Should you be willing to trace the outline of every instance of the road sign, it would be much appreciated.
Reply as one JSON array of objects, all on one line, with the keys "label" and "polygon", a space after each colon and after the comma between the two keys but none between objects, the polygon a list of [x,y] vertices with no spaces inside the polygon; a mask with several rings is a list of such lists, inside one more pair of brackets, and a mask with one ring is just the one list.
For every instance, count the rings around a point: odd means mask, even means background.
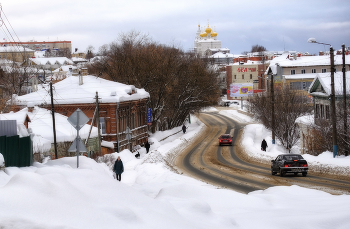
[{"label": "road sign", "polygon": [[80,138],[75,138],[75,139],[72,144],[68,150],[68,152],[77,152],[77,146],[79,143],[79,152],[87,152],[87,150],[83,142]]},{"label": "road sign", "polygon": [[153,109],[149,108],[147,110],[147,117],[148,125],[152,125],[152,110]]},{"label": "road sign", "polygon": [[77,136],[68,150],[68,152],[76,152],[77,154],[77,169],[79,166],[79,152],[87,152],[87,150],[84,144],[80,138],[79,134],[79,130],[89,121],[89,118],[78,108],[72,115],[68,117],[68,121],[77,131]]},{"label": "road sign", "polygon": [[75,129],[80,130],[89,120],[89,119],[79,108],[75,111],[74,111],[72,115],[68,117],[68,121]]}]

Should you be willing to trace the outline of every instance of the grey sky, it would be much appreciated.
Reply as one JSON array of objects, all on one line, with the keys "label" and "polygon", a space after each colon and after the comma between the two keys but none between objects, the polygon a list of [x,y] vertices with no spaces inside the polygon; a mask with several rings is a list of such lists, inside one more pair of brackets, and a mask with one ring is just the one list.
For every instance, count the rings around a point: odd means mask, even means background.
[{"label": "grey sky", "polygon": [[[230,48],[234,55],[250,49],[252,45],[259,44],[264,46],[269,50],[293,50],[312,53],[316,53],[320,50],[330,50],[327,46],[312,44],[306,42],[309,37],[315,37],[318,41],[332,44],[335,49],[340,49],[343,43],[350,47],[350,3],[346,0],[334,0],[330,1],[318,0],[294,0],[284,1],[270,0],[266,1],[252,0],[240,1],[230,0],[178,0],[174,1],[156,0],[65,0],[56,1],[38,0],[7,0],[1,2],[2,8],[21,41],[26,41],[34,39],[38,41],[72,40],[72,48],[77,48],[81,51],[85,51],[87,46],[91,44],[97,49],[102,45],[114,41],[119,33],[134,30],[149,34],[154,40],[164,44],[175,44],[186,50],[193,48],[193,42],[198,25],[207,26],[208,19],[211,27],[215,27],[218,34],[218,39],[222,41],[222,47]],[[0,34],[5,38],[3,25]]]}]

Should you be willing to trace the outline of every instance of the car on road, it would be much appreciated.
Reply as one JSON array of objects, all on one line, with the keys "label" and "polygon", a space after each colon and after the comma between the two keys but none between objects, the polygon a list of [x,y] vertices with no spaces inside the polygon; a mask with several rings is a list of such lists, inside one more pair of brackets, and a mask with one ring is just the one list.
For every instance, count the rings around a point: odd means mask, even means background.
[{"label": "car on road", "polygon": [[300,173],[304,176],[306,176],[308,171],[308,164],[307,162],[301,155],[297,154],[282,154],[277,156],[275,160],[271,160],[271,171],[272,175],[279,173],[282,177],[286,175],[286,173],[294,173],[294,175],[298,175],[298,173]]},{"label": "car on road", "polygon": [[221,135],[218,139],[219,139],[219,144],[220,146],[226,144],[233,146],[232,145],[232,136],[229,134],[225,134]]}]

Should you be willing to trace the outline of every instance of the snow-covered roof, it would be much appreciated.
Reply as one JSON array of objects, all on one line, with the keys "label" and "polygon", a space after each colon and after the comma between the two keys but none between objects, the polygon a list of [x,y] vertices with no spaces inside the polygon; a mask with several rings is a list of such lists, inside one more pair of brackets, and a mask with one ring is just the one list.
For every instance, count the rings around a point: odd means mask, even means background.
[{"label": "snow-covered roof", "polygon": [[87,60],[83,58],[77,57],[73,57],[71,58],[73,62],[87,62]]},{"label": "snow-covered roof", "polygon": [[[275,58],[270,62],[270,66],[278,63],[280,67],[290,67],[311,66],[321,66],[330,65],[330,57],[329,55],[319,56],[304,56],[298,57],[295,59],[291,57],[291,54],[287,53],[285,53],[280,56]],[[340,55],[335,55],[334,57],[334,61],[335,65],[341,65],[342,63],[342,56]],[[345,60],[345,61],[347,65],[350,64],[350,58],[347,54]]]},{"label": "snow-covered roof", "polygon": [[53,65],[57,63],[61,65],[68,64],[74,64],[73,61],[65,57],[48,57],[46,58],[30,58],[29,60],[33,61],[35,64],[40,65],[47,65],[45,64]]},{"label": "snow-covered roof", "polygon": [[[309,88],[309,93],[312,95],[329,96],[331,93],[331,73],[318,73],[315,78],[311,84]],[[338,73],[334,73],[334,83],[335,95],[343,95],[343,73],[341,72],[336,72]],[[346,88],[347,94],[350,94],[350,73],[348,70],[346,73]],[[319,83],[321,84],[323,89],[326,94],[325,94],[321,92],[316,92],[315,90]]]},{"label": "snow-covered roof", "polygon": [[23,124],[24,123],[26,118],[27,118],[27,114],[23,112],[14,112],[12,111],[8,113],[4,113],[0,114],[0,120],[16,120],[18,124],[21,123]]},{"label": "snow-covered roof", "polygon": [[[28,115],[31,121],[28,125],[28,129],[32,129],[30,131],[36,135],[39,135],[48,140],[52,143],[54,142],[53,131],[53,125],[51,111],[46,109],[35,106],[32,112],[28,112],[28,108],[24,108],[16,113],[21,114]],[[76,136],[76,129],[69,123],[67,119],[68,117],[55,112],[56,134],[56,141],[58,142],[73,141]],[[90,128],[90,125],[86,124],[79,130],[79,134],[82,139],[86,139],[88,136]],[[93,126],[90,138],[97,137],[98,131],[96,127]]]},{"label": "snow-covered roof", "polygon": [[285,79],[314,79],[316,77],[317,73],[309,73],[305,74],[300,74],[288,75],[284,75]]},{"label": "snow-covered roof", "polygon": [[[128,85],[96,77],[97,76],[88,75],[83,77],[83,84],[79,85],[79,76],[71,76],[53,85],[54,89],[54,104],[87,104],[95,103],[96,91],[100,99],[100,103],[115,103],[125,101],[139,100],[140,99],[149,98],[149,93],[142,89],[137,89],[132,85]],[[51,104],[50,97],[48,91],[50,90],[46,84],[46,88],[41,88],[37,91],[32,93],[16,97],[15,103],[18,105],[25,105],[29,102],[31,102],[35,105],[46,104]],[[137,92],[131,95],[131,93],[133,89]]]},{"label": "snow-covered roof", "polygon": [[38,58],[44,58],[45,56],[45,51],[35,51],[34,54],[35,57]]},{"label": "snow-covered roof", "polygon": [[210,58],[233,58],[234,56],[233,54],[227,53],[225,54],[221,52],[218,52],[214,54],[209,57]]},{"label": "snow-covered roof", "polygon": [[64,72],[68,72],[70,67],[71,69],[72,67],[72,71],[73,70],[77,69],[77,67],[72,65],[65,65],[61,66],[61,67],[54,70],[53,73]]}]

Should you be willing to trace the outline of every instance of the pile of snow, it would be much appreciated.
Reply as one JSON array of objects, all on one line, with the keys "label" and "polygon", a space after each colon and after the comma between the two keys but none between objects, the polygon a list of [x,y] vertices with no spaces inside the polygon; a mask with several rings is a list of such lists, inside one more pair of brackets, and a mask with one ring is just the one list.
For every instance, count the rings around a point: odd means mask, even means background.
[{"label": "pile of snow", "polygon": [[0,152],[0,168],[4,167],[5,165],[4,158],[2,154]]},{"label": "pile of snow", "polygon": [[[277,144],[272,145],[272,135],[271,131],[266,129],[262,124],[248,124],[244,129],[241,143],[247,155],[257,161],[265,163],[270,163],[270,161],[276,158],[279,154],[288,153],[288,150],[279,144],[278,140],[276,138]],[[332,152],[326,151],[319,155],[315,156],[308,154],[301,155],[307,160],[310,170],[322,172],[327,171],[327,173],[339,174],[348,175],[350,171],[350,156],[345,157],[344,155],[334,158]],[[268,146],[266,152],[261,150],[261,143],[264,138],[267,142]],[[300,154],[300,149],[298,145],[291,148],[291,153],[295,153]],[[306,116],[304,121],[308,121]]]},{"label": "pile of snow", "polygon": [[217,112],[218,110],[216,108],[212,107],[207,107],[202,109],[201,108],[201,112]]},{"label": "pile of snow", "polygon": [[151,153],[145,155],[145,148],[140,149],[141,159],[136,159],[132,153],[127,150],[110,155],[111,165],[117,156],[121,156],[125,169],[121,182],[115,180],[109,166],[104,163],[98,163],[91,159],[84,157],[79,157],[80,168],[76,169],[76,157],[64,158],[44,163],[34,163],[32,167],[18,168],[12,167],[0,172],[0,228],[116,228],[185,228],[206,228],[210,227],[223,228],[267,228],[272,229],[283,228],[292,229],[296,228],[296,223],[287,223],[292,219],[305,228],[329,228],[339,224],[338,228],[350,228],[349,214],[350,196],[346,195],[335,196],[324,192],[300,187],[295,185],[288,187],[280,186],[252,192],[247,195],[224,189],[220,189],[189,177],[172,172],[164,165],[168,154],[175,148],[194,137],[201,129],[202,124],[197,120],[188,125],[186,135],[179,131],[181,127],[165,132],[152,135]]},{"label": "pile of snow", "polygon": [[219,112],[221,114],[236,120],[242,123],[249,123],[254,121],[252,117],[248,116],[249,115],[242,114],[243,112],[240,113],[238,110],[223,110]]}]

